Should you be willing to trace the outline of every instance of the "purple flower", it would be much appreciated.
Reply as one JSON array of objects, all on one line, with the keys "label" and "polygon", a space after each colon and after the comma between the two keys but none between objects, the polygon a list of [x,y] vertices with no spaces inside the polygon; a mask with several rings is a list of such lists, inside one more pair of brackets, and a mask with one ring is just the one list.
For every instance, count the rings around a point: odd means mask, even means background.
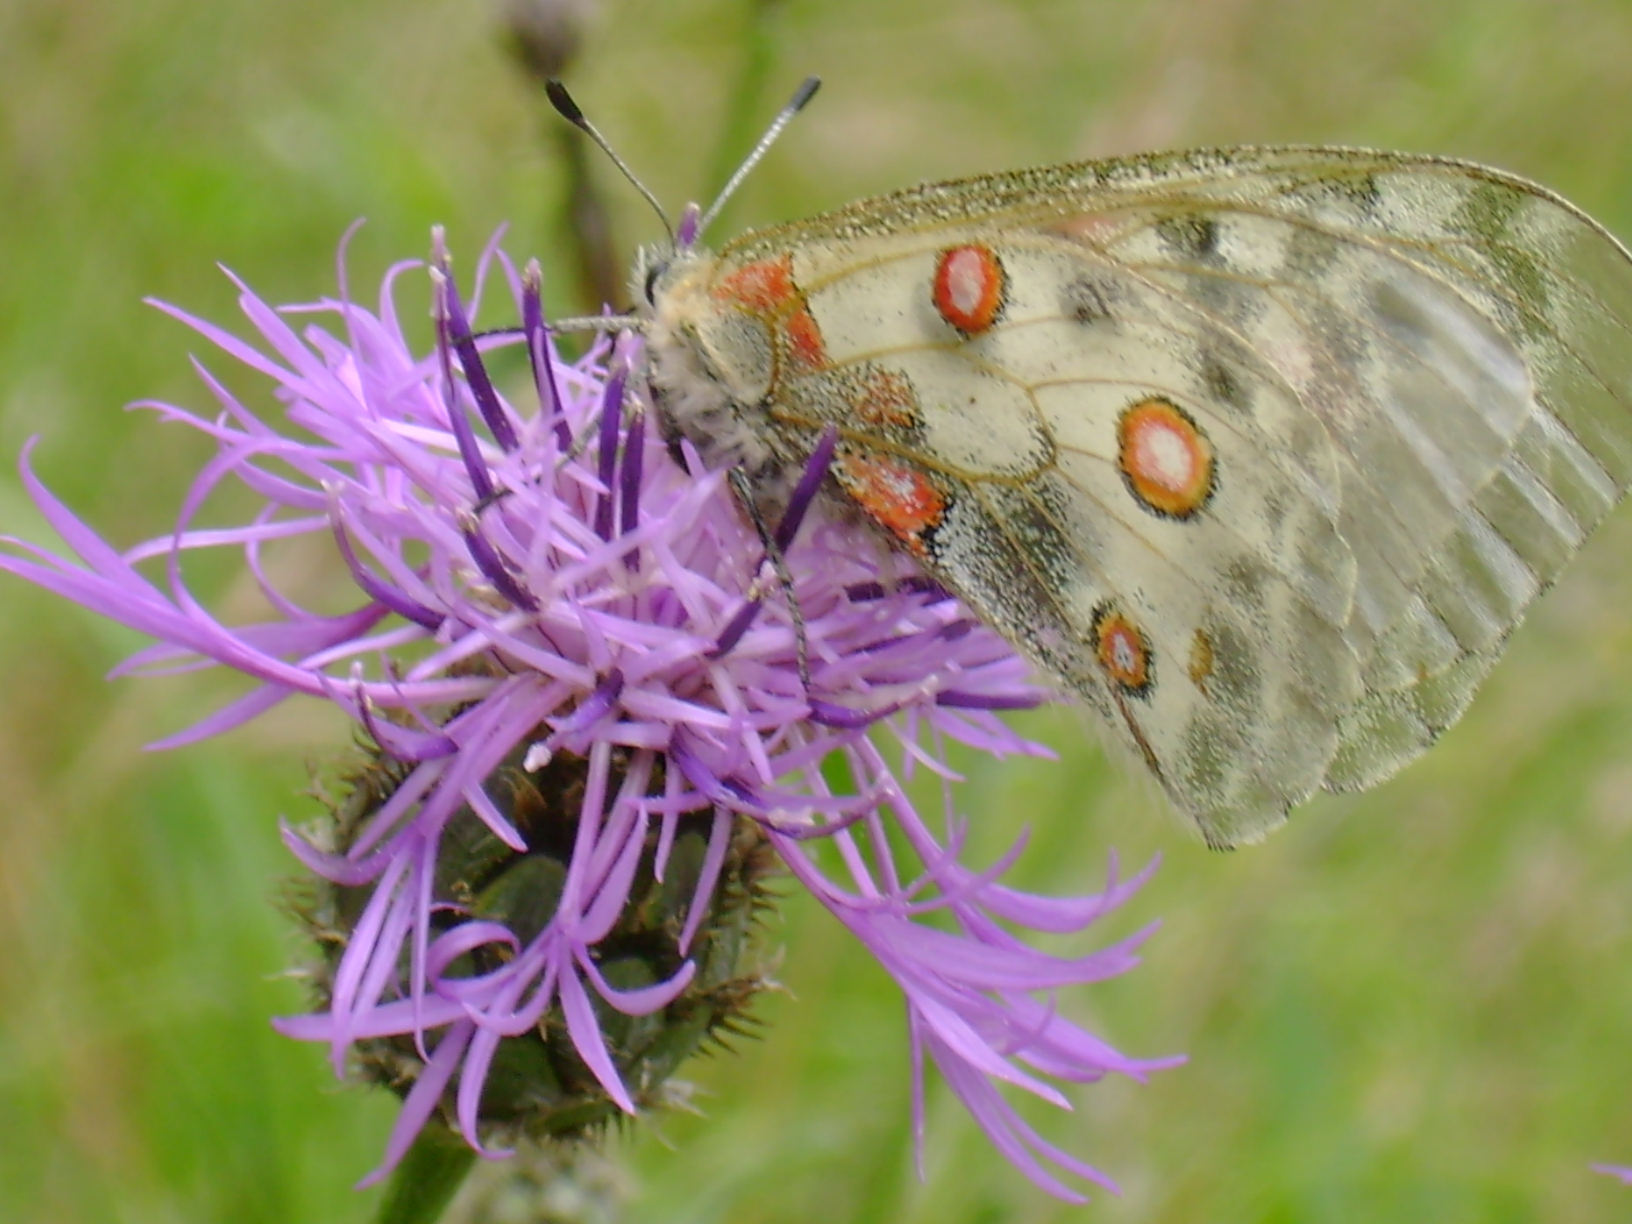
[{"label": "purple flower", "polygon": [[[327,1043],[338,1075],[355,1043],[396,1036],[416,1043],[422,1060],[376,1177],[396,1163],[433,1112],[443,1107],[478,1151],[493,1137],[480,1112],[487,1073],[502,1043],[556,1015],[606,1099],[631,1114],[648,1098],[621,1074],[596,1009],[641,1018],[670,1006],[699,972],[693,958],[651,985],[619,988],[603,972],[602,944],[625,908],[644,854],[662,881],[681,820],[703,821],[707,845],[676,944],[688,956],[736,830],[754,821],[795,876],[880,960],[906,994],[919,1137],[926,1052],[1002,1153],[1053,1195],[1082,1198],[1043,1163],[1109,1186],[1103,1174],[1043,1141],[998,1093],[1004,1081],[1068,1108],[1055,1082],[1144,1075],[1177,1060],[1130,1060],[1059,1014],[1059,989],[1123,973],[1146,932],[1075,959],[1032,950],[1011,929],[1076,932],[1126,900],[1144,875],[1083,899],[1050,900],[999,883],[1020,847],[987,870],[964,867],[944,745],[953,740],[993,754],[1041,754],[993,713],[1045,699],[1010,648],[895,552],[825,510],[817,495],[833,443],[821,448],[776,531],[794,581],[790,599],[721,472],[706,472],[686,447],[674,460],[650,421],[637,337],[599,338],[575,364],[561,362],[543,323],[536,263],[520,274],[495,244],[482,256],[469,312],[457,294],[439,241],[429,272],[438,340],[429,355],[414,356],[399,324],[393,293],[416,262],[389,270],[376,314],[351,301],[342,274],[340,299],[274,309],[244,288],[239,302],[258,336],[253,344],[168,306],[160,306],[274,384],[286,420],[262,420],[198,362],[219,415],[142,405],[212,437],[219,451],[187,492],[174,533],[120,553],[58,501],[21,461],[28,490],[74,556],[10,538],[0,567],[158,639],[117,670],[150,673],[221,662],[256,680],[254,690],[160,747],[220,734],[298,693],[334,703],[359,723],[396,782],[345,845],[314,844],[286,826],[289,849],[318,876],[366,897],[329,982],[326,1011],[275,1022],[286,1035]],[[557,903],[540,930],[524,931],[433,895],[445,831],[464,812],[518,853],[527,841],[489,784],[507,759],[536,774],[565,754],[581,762],[582,789]],[[263,554],[286,541],[315,535],[330,541],[362,596],[353,611],[323,616],[278,590]],[[188,592],[182,558],[205,548],[240,549],[271,610],[262,623],[225,626]],[[264,502],[252,521],[230,529],[193,526],[210,495],[232,479]],[[490,276],[500,276],[522,326],[480,336],[470,323]],[[942,775],[945,812],[933,829],[907,798],[902,781],[919,767]],[[496,388],[487,364],[508,357],[541,408],[522,413]]]}]

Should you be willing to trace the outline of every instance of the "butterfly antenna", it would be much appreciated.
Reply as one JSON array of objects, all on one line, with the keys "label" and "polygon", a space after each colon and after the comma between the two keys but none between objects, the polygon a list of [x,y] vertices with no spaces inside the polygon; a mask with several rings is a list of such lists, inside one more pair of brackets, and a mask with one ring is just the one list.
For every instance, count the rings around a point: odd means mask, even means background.
[{"label": "butterfly antenna", "polygon": [[661,221],[672,244],[675,238],[674,226],[658,200],[583,113],[563,84],[557,79],[551,78],[546,83],[545,89],[548,99],[560,115],[583,132],[602,150],[625,177],[652,207]]},{"label": "butterfly antenna", "polygon": [[758,142],[718,194],[697,225],[696,234],[701,235],[718,215],[742,182],[769,150],[785,128],[813,97],[822,83],[818,77],[812,76],[805,79],[788,102],[777,115]]}]

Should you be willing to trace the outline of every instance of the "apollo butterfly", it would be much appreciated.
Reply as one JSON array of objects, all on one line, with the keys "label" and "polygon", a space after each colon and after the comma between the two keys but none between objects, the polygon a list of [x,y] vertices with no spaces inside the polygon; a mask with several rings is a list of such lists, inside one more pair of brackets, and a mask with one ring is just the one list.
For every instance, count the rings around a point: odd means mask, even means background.
[{"label": "apollo butterfly", "polygon": [[1219,847],[1257,839],[1315,791],[1368,788],[1418,756],[1461,715],[1516,624],[1632,481],[1632,255],[1603,227],[1549,190],[1471,162],[1359,149],[1269,146],[1115,158],[919,186],[703,249],[692,210],[672,245],[645,258],[640,316],[658,411],[714,465],[736,465],[767,507],[784,497],[826,429],[838,430],[828,495],[905,550],[1146,762],[1169,797]]}]

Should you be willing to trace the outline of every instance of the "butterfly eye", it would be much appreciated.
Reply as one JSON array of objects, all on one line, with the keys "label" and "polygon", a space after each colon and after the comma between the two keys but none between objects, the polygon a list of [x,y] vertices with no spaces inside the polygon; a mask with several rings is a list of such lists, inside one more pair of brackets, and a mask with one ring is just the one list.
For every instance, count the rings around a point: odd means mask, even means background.
[{"label": "butterfly eye", "polygon": [[655,261],[647,268],[644,281],[643,294],[649,305],[655,305],[655,294],[657,281],[667,269],[667,263],[660,261]]}]

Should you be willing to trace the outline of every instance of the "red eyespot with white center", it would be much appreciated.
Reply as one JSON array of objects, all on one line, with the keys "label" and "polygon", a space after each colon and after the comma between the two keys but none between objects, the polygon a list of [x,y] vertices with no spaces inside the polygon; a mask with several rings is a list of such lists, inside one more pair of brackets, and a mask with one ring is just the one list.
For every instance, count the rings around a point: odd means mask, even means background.
[{"label": "red eyespot with white center", "polygon": [[1125,408],[1118,422],[1118,466],[1131,493],[1146,509],[1166,517],[1185,519],[1196,513],[1211,498],[1215,483],[1215,462],[1212,444],[1190,415],[1167,399],[1152,396]]},{"label": "red eyespot with white center", "polygon": [[1101,666],[1109,677],[1123,692],[1136,696],[1146,693],[1153,683],[1153,663],[1151,653],[1143,633],[1128,617],[1109,604],[1103,604],[1095,611],[1092,628],[1096,653]]},{"label": "red eyespot with white center", "polygon": [[1006,295],[1006,273],[997,255],[985,246],[963,245],[943,251],[938,260],[933,286],[933,298],[937,311],[948,324],[966,336],[976,335],[989,329],[1000,316]]}]

